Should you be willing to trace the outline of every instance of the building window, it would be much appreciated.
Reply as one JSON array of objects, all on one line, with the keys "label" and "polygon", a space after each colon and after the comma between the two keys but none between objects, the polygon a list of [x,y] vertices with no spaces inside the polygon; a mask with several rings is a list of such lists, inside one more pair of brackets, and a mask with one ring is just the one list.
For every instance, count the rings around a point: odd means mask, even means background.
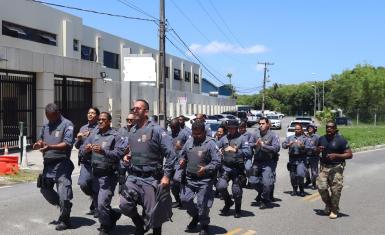
[{"label": "building window", "polygon": [[119,69],[119,54],[111,53],[113,52],[104,51],[104,63],[103,61],[104,66],[108,67],[109,68]]},{"label": "building window", "polygon": [[73,49],[74,51],[78,51],[79,49],[79,40],[75,39],[73,39]]},{"label": "building window", "polygon": [[199,75],[198,74],[194,74],[194,83],[199,84]]},{"label": "building window", "polygon": [[174,80],[181,80],[181,70],[179,69],[174,68]]},{"label": "building window", "polygon": [[21,39],[28,40],[44,44],[56,46],[57,44],[57,38],[56,34],[54,34],[31,28],[5,21],[2,21],[2,34],[4,35],[13,37]]},{"label": "building window", "polygon": [[191,80],[191,73],[186,71],[184,73],[184,77],[186,82],[190,82]]},{"label": "building window", "polygon": [[81,59],[84,60],[92,61],[96,61],[96,57],[95,48],[90,47],[82,45],[81,48]]},{"label": "building window", "polygon": [[165,68],[165,78],[169,78],[169,68],[167,65]]}]

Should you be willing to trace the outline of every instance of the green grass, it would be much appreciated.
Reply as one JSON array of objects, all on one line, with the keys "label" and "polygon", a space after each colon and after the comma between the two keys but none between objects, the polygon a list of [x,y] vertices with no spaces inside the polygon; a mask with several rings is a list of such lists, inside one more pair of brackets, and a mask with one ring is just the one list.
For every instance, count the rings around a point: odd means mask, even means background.
[{"label": "green grass", "polygon": [[19,170],[18,174],[0,176],[1,178],[0,182],[0,186],[3,185],[15,184],[16,183],[31,182],[36,181],[38,176],[41,172],[42,171],[30,170]]},{"label": "green grass", "polygon": [[[341,135],[345,137],[349,144],[352,149],[361,148],[361,147],[378,145],[381,144],[385,144],[385,125],[379,125],[375,126],[371,125],[355,125],[351,126],[338,126],[339,131]],[[318,128],[318,135],[325,135],[325,125]]]}]

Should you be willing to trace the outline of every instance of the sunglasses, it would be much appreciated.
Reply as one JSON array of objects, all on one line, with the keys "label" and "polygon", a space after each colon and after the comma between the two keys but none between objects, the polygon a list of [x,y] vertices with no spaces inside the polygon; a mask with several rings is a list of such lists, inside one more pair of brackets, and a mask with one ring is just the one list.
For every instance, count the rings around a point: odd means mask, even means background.
[{"label": "sunglasses", "polygon": [[127,117],[126,122],[132,122],[136,119],[128,119]]}]

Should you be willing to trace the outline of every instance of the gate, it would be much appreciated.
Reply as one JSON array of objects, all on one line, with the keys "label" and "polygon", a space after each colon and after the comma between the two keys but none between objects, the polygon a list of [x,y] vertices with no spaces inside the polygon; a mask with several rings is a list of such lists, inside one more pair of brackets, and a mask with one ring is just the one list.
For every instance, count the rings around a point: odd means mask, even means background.
[{"label": "gate", "polygon": [[54,80],[54,101],[59,107],[63,116],[72,121],[74,125],[74,136],[78,132],[81,126],[87,123],[87,117],[86,117],[88,110],[92,105],[92,80],[88,79],[69,77],[55,75]]},{"label": "gate", "polygon": [[8,144],[8,147],[17,147],[19,138],[19,122],[24,122],[24,134],[27,138],[27,144],[31,144],[34,143],[36,134],[36,78],[34,73],[4,70],[0,70],[0,142],[1,148]]}]

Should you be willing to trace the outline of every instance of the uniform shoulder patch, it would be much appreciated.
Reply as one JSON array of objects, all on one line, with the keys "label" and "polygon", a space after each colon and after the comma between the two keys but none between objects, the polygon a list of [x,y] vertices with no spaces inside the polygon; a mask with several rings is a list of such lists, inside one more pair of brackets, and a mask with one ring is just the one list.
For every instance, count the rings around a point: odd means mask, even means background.
[{"label": "uniform shoulder patch", "polygon": [[75,128],[73,126],[69,126],[67,127],[69,130],[73,130]]},{"label": "uniform shoulder patch", "polygon": [[164,131],[162,131],[161,134],[162,137],[166,136],[168,134]]}]

